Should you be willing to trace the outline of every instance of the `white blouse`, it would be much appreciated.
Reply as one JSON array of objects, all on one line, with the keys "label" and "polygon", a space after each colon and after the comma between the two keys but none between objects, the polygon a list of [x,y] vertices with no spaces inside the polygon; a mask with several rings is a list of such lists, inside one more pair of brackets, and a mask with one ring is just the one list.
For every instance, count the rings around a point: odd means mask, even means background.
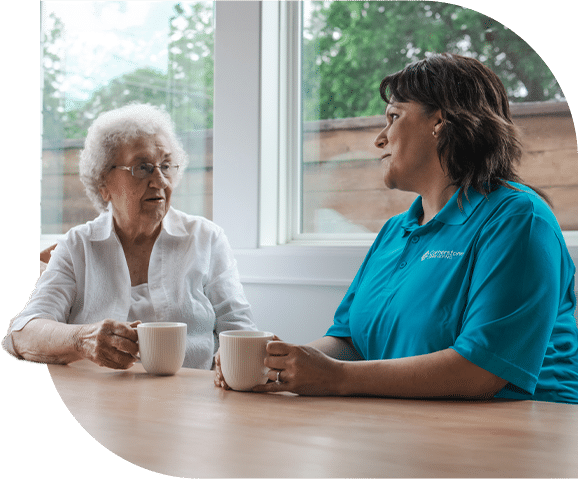
[{"label": "white blouse", "polygon": [[222,228],[202,217],[188,215],[171,207],[163,221],[162,230],[154,245],[150,258],[147,284],[131,288],[130,275],[122,247],[115,232],[110,208],[93,221],[71,229],[53,252],[45,272],[41,276],[27,306],[13,322],[4,343],[5,348],[14,355],[10,332],[20,330],[33,318],[46,318],[71,324],[86,324],[108,319],[131,322],[138,319],[143,322],[161,321],[186,323],[188,339],[184,367],[210,369],[218,346],[218,334],[225,330],[246,329],[255,330],[251,311],[240,282],[236,260]]},{"label": "white blouse", "polygon": [[127,322],[131,323],[140,320],[142,323],[144,318],[156,318],[154,309],[148,288],[148,283],[144,283],[139,285],[131,287],[131,305],[129,310]]}]

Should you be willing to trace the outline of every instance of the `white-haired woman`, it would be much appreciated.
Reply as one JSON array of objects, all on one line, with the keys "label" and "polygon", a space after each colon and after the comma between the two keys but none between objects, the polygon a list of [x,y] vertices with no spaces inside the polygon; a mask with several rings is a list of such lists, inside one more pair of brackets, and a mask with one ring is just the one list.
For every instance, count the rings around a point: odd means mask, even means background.
[{"label": "white-haired woman", "polygon": [[3,344],[6,349],[17,357],[33,361],[65,364],[82,359],[89,359],[102,366],[124,370],[134,364],[138,350],[136,328],[137,322],[176,321],[188,323],[188,338],[184,367],[211,369],[218,346],[219,331],[234,329],[255,329],[250,309],[239,280],[236,263],[227,239],[222,229],[205,218],[187,215],[170,207],[171,193],[182,175],[187,163],[186,155],[175,134],[173,124],[168,114],[150,105],[130,105],[100,115],[90,127],[80,159],[80,177],[92,202],[102,212],[95,220],[71,229],[57,246],[26,307],[13,321]]}]

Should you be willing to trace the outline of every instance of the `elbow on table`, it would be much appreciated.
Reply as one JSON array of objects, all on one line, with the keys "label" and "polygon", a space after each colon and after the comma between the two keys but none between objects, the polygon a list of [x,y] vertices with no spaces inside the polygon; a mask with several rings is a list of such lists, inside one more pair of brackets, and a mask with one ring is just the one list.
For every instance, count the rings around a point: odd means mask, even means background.
[{"label": "elbow on table", "polygon": [[2,349],[3,349],[8,353],[13,356],[19,359],[24,359],[20,357],[19,356],[17,352],[16,353],[13,343],[12,334],[9,330],[7,334],[2,340]]},{"label": "elbow on table", "polygon": [[51,347],[51,336],[58,333],[51,330],[54,320],[41,318],[37,318],[28,322],[22,329],[9,332],[3,343],[4,349],[19,359],[46,364],[54,364],[65,365],[81,359],[77,351],[72,347],[55,349]]},{"label": "elbow on table", "polygon": [[446,360],[449,367],[446,371],[447,375],[448,390],[454,392],[458,396],[467,399],[492,399],[508,382],[508,381],[477,365],[464,357],[452,348],[434,354],[438,354]]},{"label": "elbow on table", "polygon": [[457,389],[462,392],[458,395],[464,399],[481,400],[490,400],[509,382],[491,373],[484,371],[484,373],[480,375],[476,375],[467,379],[462,379]]}]

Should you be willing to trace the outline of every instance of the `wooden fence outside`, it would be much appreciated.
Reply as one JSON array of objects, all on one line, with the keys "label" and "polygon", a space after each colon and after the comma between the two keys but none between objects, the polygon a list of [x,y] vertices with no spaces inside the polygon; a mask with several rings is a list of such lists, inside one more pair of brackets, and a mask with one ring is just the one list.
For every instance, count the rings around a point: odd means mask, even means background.
[{"label": "wooden fence outside", "polygon": [[[383,127],[383,116],[309,122],[304,125],[303,142],[303,232],[362,231],[377,232],[388,218],[407,209],[416,194],[385,189],[382,179],[382,168],[378,159],[379,151],[372,143]],[[543,189],[553,201],[555,213],[563,230],[578,230],[578,159],[576,133],[567,103],[562,102],[512,104],[512,110],[516,124],[521,129],[525,154],[518,172],[525,182]],[[78,160],[83,141],[72,140],[57,144],[43,145],[42,208],[42,233],[61,233],[76,225],[94,218],[96,214],[78,177]],[[173,206],[191,213],[212,218],[212,176],[213,154],[211,129],[182,135],[185,148],[189,153],[190,163],[180,184],[173,193]]]}]

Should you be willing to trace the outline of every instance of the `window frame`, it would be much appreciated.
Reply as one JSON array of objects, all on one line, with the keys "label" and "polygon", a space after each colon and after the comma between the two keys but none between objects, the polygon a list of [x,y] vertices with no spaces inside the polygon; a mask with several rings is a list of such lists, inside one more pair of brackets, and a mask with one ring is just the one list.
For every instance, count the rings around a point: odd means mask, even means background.
[{"label": "window frame", "polygon": [[[262,84],[263,98],[278,98],[277,112],[280,117],[275,125],[277,136],[276,180],[279,186],[276,198],[262,186],[264,182],[272,181],[273,175],[266,162],[274,153],[269,144],[262,143],[261,156],[261,169],[263,173],[261,181],[261,204],[277,204],[277,217],[273,216],[271,205],[266,209],[267,215],[260,214],[260,246],[288,245],[349,247],[357,248],[371,245],[377,235],[376,233],[360,234],[316,234],[301,232],[302,207],[301,200],[302,148],[301,83],[302,2],[279,2],[281,5],[263,10],[262,44],[266,45],[275,42],[279,52],[275,60],[267,55],[263,45]],[[564,238],[574,257],[578,256],[578,231],[563,231]],[[269,112],[263,109],[261,129],[263,139],[272,133],[274,122],[268,120]],[[277,225],[276,237],[271,228],[272,223]],[[275,76],[270,75],[270,71],[280,72]],[[271,101],[264,102],[268,109]],[[467,8],[473,8],[473,5],[463,5]],[[270,28],[277,23],[278,29]],[[567,103],[561,109],[569,108]],[[274,32],[279,33],[276,38]]]},{"label": "window frame", "polygon": [[[260,167],[261,175],[260,190],[261,196],[259,218],[259,246],[299,245],[312,247],[317,246],[368,247],[374,240],[377,234],[314,234],[301,232],[302,214],[302,151],[301,70],[302,16],[302,2],[262,2],[262,20],[261,123],[260,127],[261,135]],[[276,190],[270,187],[277,184]]]}]

